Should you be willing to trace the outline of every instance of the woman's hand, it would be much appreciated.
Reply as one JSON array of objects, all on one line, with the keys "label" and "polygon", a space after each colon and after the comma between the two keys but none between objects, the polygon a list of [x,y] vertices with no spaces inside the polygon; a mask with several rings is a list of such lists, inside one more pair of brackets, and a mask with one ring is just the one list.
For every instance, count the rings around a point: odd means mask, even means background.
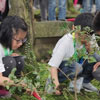
[{"label": "woman's hand", "polygon": [[55,94],[57,95],[61,95],[61,92],[58,90],[56,90]]},{"label": "woman's hand", "polygon": [[97,70],[96,69],[100,66],[100,62],[97,62],[93,67],[93,72]]},{"label": "woman's hand", "polygon": [[61,95],[61,93],[59,89],[59,85],[55,87],[56,91],[55,92],[56,95]]}]

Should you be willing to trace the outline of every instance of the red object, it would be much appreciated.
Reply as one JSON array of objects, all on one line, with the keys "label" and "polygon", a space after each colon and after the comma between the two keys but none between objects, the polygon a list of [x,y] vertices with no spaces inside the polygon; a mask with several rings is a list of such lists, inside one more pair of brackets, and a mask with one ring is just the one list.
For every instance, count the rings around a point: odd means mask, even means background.
[{"label": "red object", "polygon": [[9,92],[9,91],[2,89],[0,89],[0,96],[4,96],[8,94]]},{"label": "red object", "polygon": [[75,7],[78,2],[78,0],[74,0],[74,5]]},{"label": "red object", "polygon": [[69,18],[71,19],[67,19],[67,21],[73,21],[71,22],[75,21],[75,18]]},{"label": "red object", "polygon": [[38,96],[38,95],[34,90],[33,95],[33,96],[39,100],[42,100],[40,96]]}]

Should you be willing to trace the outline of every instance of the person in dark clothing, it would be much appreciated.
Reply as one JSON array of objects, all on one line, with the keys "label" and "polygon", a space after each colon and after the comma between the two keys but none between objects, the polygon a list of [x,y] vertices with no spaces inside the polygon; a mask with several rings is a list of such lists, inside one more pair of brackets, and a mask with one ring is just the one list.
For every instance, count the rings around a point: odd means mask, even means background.
[{"label": "person in dark clothing", "polygon": [[[100,56],[96,53],[94,53],[93,56],[96,60],[96,62],[90,63],[89,64],[88,60],[85,61],[83,65],[83,69],[82,74],[84,78],[90,82],[91,80],[95,79],[99,81],[100,81]],[[96,34],[100,35],[100,12],[98,12],[94,18],[93,21],[93,29],[96,33]]]}]

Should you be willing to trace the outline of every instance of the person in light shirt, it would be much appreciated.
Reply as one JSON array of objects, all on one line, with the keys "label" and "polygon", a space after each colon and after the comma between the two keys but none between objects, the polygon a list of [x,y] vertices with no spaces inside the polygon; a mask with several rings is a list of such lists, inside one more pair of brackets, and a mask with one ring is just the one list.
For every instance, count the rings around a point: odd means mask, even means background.
[{"label": "person in light shirt", "polygon": [[[64,35],[57,43],[54,49],[53,50],[52,56],[48,63],[51,68],[50,67],[51,76],[53,80],[53,82],[55,85],[56,92],[54,92],[58,95],[62,93],[58,90],[56,89],[59,87],[60,83],[64,82],[67,78],[59,71],[58,72],[59,68],[67,75],[68,75],[69,78],[73,80],[73,79],[75,76],[76,69],[79,68],[79,72],[83,71],[82,70],[82,65],[83,59],[79,58],[77,56],[75,57],[79,59],[79,60],[75,62],[74,62],[70,65],[66,64],[67,62],[71,57],[76,55],[76,53],[75,48],[79,48],[83,45],[85,45],[86,53],[89,52],[90,48],[90,42],[87,42],[86,39],[88,37],[84,37],[84,39],[82,35],[82,39],[83,38],[80,42],[82,43],[79,45],[77,43],[78,38],[79,40],[78,35],[81,35],[77,33],[75,34],[76,46],[74,46],[75,42],[74,44],[73,34],[69,33],[68,33]],[[83,13],[77,16],[75,21],[74,24],[75,26],[80,25],[82,30],[85,29],[83,28],[87,26],[91,28],[92,28],[92,23],[94,16],[90,13]],[[82,84],[82,87],[87,88],[89,90],[93,91],[97,91],[99,90],[90,83],[91,80],[87,80],[91,78],[84,78],[82,81],[82,79],[80,80]],[[80,88],[81,89],[80,87],[78,91],[80,92]],[[77,88],[78,90],[78,87]]]}]

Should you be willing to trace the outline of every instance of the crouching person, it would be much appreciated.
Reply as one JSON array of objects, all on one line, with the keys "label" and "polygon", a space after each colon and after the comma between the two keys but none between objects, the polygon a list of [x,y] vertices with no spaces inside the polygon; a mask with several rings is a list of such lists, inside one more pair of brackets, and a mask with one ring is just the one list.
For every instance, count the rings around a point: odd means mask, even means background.
[{"label": "crouching person", "polygon": [[[84,63],[83,68],[83,72],[82,73],[84,77],[86,80],[83,81],[89,82],[95,78],[96,80],[100,81],[100,55],[99,55],[95,52],[93,55],[93,56],[96,60],[98,62],[88,63],[87,59]],[[96,34],[100,35],[100,12],[98,12],[95,16],[93,20],[93,29],[96,33]]]},{"label": "crouching person", "polygon": [[[59,95],[62,93],[58,90],[57,89],[61,82],[65,82],[63,81],[67,79],[67,75],[68,77],[69,78],[73,80],[74,76],[75,78],[75,73],[80,74],[82,70],[82,64],[79,63],[78,59],[81,59],[77,57],[79,56],[78,55],[76,49],[76,48],[80,48],[81,47],[86,49],[86,53],[87,52],[89,51],[89,47],[90,43],[88,42],[87,41],[85,36],[85,34],[83,39],[83,35],[82,37],[80,33],[79,33],[69,33],[65,35],[57,42],[57,43],[53,51],[53,53],[51,58],[49,62],[48,63],[51,67],[50,69],[51,75],[53,82],[55,85],[56,92],[54,92],[58,95]],[[83,13],[76,17],[76,19],[74,23],[75,26],[80,25],[82,30],[85,28],[83,27],[89,26],[91,29],[92,25],[93,15],[89,13]],[[82,76],[80,79],[78,79],[76,83],[80,82],[81,84],[76,87],[77,88],[77,92],[79,93],[82,86],[86,87],[87,89],[87,86],[89,90],[93,91],[97,91],[97,90],[90,82],[84,83],[82,82],[86,82]],[[75,57],[77,59],[76,62],[74,62],[70,65],[69,66],[67,62],[71,57]],[[78,44],[77,41],[80,41],[81,44]],[[72,81],[69,83],[71,84],[74,82]],[[82,63],[83,63],[83,59],[81,62]],[[78,38],[80,37],[81,39]],[[66,74],[66,76],[64,75],[65,74]],[[78,72],[77,70],[78,68]],[[61,72],[65,72],[63,73]],[[86,42],[83,42],[84,41]]]},{"label": "crouching person", "polygon": [[[1,85],[0,90],[0,96],[8,96],[9,92],[10,91],[8,91],[4,88],[8,82],[9,83],[13,84],[13,81],[8,78],[8,77],[11,72],[13,68],[17,68],[16,69],[15,75],[18,77],[22,76],[21,75],[21,71],[23,70],[24,66],[24,59],[23,57],[18,55],[17,53],[13,53],[13,50],[15,50],[19,48],[26,40],[27,32],[28,30],[27,25],[22,18],[21,18],[17,16],[8,16],[8,17],[4,19],[0,26],[0,87]],[[6,84],[4,83],[6,80],[7,82]]]}]

